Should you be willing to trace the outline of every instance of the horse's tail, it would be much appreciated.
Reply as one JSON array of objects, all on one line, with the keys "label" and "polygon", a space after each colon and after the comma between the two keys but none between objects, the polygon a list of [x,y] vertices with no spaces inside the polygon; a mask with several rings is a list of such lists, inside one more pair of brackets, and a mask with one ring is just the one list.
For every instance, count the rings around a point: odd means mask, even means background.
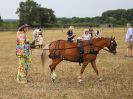
[{"label": "horse's tail", "polygon": [[43,68],[45,63],[46,57],[46,52],[49,48],[49,44],[47,44],[43,49],[45,50],[42,50],[41,56],[42,66]]}]

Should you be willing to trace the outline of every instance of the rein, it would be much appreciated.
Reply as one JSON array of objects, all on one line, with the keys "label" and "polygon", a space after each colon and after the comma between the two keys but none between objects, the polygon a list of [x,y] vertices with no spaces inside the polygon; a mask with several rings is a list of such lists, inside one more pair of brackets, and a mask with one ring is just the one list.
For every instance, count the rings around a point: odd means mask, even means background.
[{"label": "rein", "polygon": [[[75,47],[64,48],[60,48],[56,49],[57,48],[53,49],[47,49],[43,48],[45,49],[39,49],[42,50],[66,50],[70,49],[79,48],[77,46]],[[110,50],[103,48],[102,48],[98,46],[94,46],[100,48],[106,51],[111,53]],[[82,47],[84,47],[89,45],[85,45]],[[35,48],[33,49],[37,49],[39,48]]]},{"label": "rein", "polygon": [[102,49],[104,50],[111,53],[110,50],[103,48]]}]

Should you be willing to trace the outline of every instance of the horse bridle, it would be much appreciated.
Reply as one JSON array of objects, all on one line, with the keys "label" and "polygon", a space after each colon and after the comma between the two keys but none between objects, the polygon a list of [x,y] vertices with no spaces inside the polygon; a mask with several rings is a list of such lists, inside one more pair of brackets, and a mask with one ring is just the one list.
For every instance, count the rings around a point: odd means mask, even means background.
[{"label": "horse bridle", "polygon": [[111,38],[109,46],[106,47],[110,50],[107,50],[112,53],[117,50],[116,49],[117,44],[115,40]]}]

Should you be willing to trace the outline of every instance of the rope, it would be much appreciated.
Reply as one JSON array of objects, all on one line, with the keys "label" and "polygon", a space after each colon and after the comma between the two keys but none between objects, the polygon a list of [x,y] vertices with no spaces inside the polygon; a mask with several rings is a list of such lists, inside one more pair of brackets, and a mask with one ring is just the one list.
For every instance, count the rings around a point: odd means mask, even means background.
[{"label": "rope", "polygon": [[[64,48],[52,49],[46,49],[44,48],[45,49],[40,49],[41,50],[66,50],[70,49],[79,48],[77,46],[75,47]],[[106,51],[111,53],[110,50],[97,46],[94,47],[98,47]],[[89,45],[85,45],[82,47],[84,47]],[[35,49],[39,49],[39,48],[33,48]]]},{"label": "rope", "polygon": [[[52,49],[40,49],[41,50],[65,50],[70,49],[77,48],[79,47],[71,47],[69,48],[64,48]],[[35,49],[39,49],[39,48],[33,48]]]}]

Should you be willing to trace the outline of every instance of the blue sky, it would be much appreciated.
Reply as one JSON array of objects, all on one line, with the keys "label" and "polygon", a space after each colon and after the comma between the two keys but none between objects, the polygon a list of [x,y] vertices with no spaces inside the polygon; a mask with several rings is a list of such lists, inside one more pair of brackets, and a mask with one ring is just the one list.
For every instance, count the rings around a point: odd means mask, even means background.
[{"label": "blue sky", "polygon": [[[42,5],[42,7],[45,7],[53,9],[55,11],[55,15],[58,17],[75,17],[73,16],[80,17],[88,17],[101,16],[102,12],[109,10],[120,9],[128,9],[133,8],[133,0],[33,0]],[[18,19],[18,15],[15,14],[16,11],[19,6],[19,2],[24,1],[26,0],[0,0],[0,15],[2,18],[3,19]]]}]

